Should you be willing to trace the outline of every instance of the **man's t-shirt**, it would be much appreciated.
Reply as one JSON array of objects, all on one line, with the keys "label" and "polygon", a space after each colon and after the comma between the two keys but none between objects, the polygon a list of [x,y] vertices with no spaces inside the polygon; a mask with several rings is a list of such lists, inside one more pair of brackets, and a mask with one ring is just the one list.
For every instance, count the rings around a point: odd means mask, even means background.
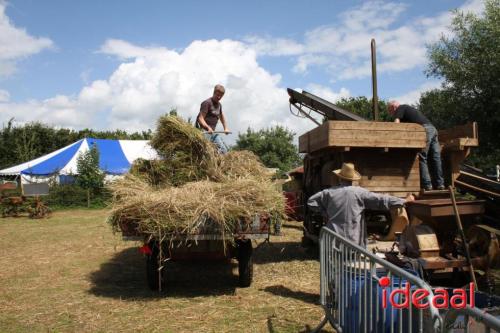
[{"label": "man's t-shirt", "polygon": [[400,105],[396,110],[394,116],[394,118],[396,118],[400,119],[400,122],[407,123],[415,123],[423,125],[424,124],[431,124],[431,123],[421,112],[414,108],[408,105]]},{"label": "man's t-shirt", "polygon": [[215,105],[211,97],[201,103],[200,112],[205,114],[204,118],[206,123],[214,130],[215,130],[217,124],[219,119],[222,112],[222,108],[220,102]]}]

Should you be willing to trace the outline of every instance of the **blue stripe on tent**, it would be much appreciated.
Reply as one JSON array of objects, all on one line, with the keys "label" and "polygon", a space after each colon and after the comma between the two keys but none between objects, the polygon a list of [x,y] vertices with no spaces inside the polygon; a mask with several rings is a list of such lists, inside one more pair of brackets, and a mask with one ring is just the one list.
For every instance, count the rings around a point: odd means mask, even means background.
[{"label": "blue stripe on tent", "polygon": [[126,157],[118,140],[94,139],[88,138],[87,140],[90,149],[95,143],[99,152],[100,157],[99,160],[99,165],[100,169],[106,173],[111,174],[123,174],[129,171],[131,165],[130,164]]},{"label": "blue stripe on tent", "polygon": [[67,165],[80,148],[83,141],[83,138],[65,150],[50,158],[34,166],[21,171],[21,174],[34,175],[48,175],[53,174],[58,172]]}]

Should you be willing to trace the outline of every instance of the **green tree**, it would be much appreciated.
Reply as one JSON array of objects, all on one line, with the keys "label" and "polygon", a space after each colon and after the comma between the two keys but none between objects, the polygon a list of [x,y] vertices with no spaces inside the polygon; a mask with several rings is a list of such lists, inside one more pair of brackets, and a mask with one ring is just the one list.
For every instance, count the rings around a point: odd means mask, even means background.
[{"label": "green tree", "polygon": [[89,150],[85,152],[80,154],[77,158],[77,171],[76,184],[87,190],[87,206],[90,207],[90,198],[91,194],[97,193],[102,189],[105,175],[99,168],[99,152],[96,146],[94,144]]},{"label": "green tree", "polygon": [[266,167],[273,168],[278,168],[283,173],[288,171],[293,168],[298,166],[301,162],[297,147],[293,144],[294,133],[281,126],[277,126],[272,128],[255,131],[248,128],[246,133],[238,135],[237,143],[233,148],[236,150],[248,150],[253,152],[259,157]]},{"label": "green tree", "polygon": [[470,121],[478,122],[480,145],[479,149],[475,150],[472,159],[478,167],[490,167],[500,161],[500,149],[498,145],[500,141],[500,78],[500,0],[486,0],[484,16],[477,16],[473,14],[466,14],[456,11],[451,25],[452,36],[444,36],[437,42],[429,47],[430,63],[427,70],[427,76],[442,78],[444,82],[442,88],[423,94],[420,100],[420,107],[438,127],[448,127]]},{"label": "green tree", "polygon": [[[364,96],[344,98],[334,104],[341,108],[356,114],[368,120],[373,120],[372,100]],[[379,117],[379,121],[389,121],[391,120],[389,116],[386,111],[387,109],[387,102],[383,100],[379,100],[378,103]]]}]

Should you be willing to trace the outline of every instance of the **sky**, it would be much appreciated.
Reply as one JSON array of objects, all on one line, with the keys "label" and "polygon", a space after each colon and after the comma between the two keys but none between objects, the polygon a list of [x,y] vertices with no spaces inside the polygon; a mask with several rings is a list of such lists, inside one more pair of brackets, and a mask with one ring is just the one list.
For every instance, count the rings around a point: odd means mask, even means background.
[{"label": "sky", "polygon": [[378,94],[381,99],[396,99],[404,103],[416,103],[422,92],[441,86],[439,79],[426,77],[425,70],[428,64],[427,46],[450,34],[449,27],[454,9],[481,15],[485,4],[479,0],[367,1],[327,0],[306,2],[289,0],[222,1],[98,0],[73,1],[59,0],[0,0],[0,123],[6,124],[12,117],[17,125],[38,120],[52,126],[79,129],[83,128],[137,131],[154,129],[159,116],[175,108],[182,117],[195,119],[201,102],[211,96],[214,84],[223,84],[227,90],[222,102],[229,129],[234,132],[227,139],[230,144],[249,127],[256,130],[281,124],[299,135],[316,126],[309,120],[295,117],[290,112],[286,88],[308,91],[332,102],[344,97],[371,96],[370,40],[375,37],[377,45]]}]

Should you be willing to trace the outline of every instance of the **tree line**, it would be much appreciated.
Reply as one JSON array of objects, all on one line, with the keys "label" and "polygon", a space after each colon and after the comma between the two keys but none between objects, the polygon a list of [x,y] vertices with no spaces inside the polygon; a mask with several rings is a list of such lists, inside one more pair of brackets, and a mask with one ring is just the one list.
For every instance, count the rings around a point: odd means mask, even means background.
[{"label": "tree line", "polygon": [[0,131],[0,169],[5,168],[22,163],[52,152],[81,139],[88,137],[103,139],[114,139],[149,140],[152,135],[152,130],[131,133],[121,130],[96,131],[91,129],[75,130],[64,128],[55,128],[39,122],[33,122],[22,125],[15,125],[13,118],[6,124],[4,124]]}]

